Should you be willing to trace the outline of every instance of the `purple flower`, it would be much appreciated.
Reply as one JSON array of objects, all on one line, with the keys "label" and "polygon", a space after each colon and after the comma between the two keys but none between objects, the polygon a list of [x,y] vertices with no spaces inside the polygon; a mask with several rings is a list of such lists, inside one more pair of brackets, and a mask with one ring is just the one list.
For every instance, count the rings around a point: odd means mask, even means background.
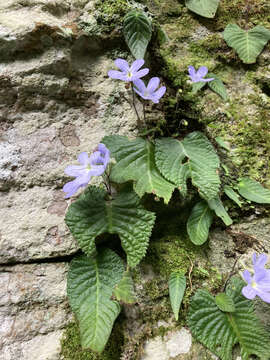
[{"label": "purple flower", "polygon": [[208,82],[214,80],[214,78],[210,78],[204,79],[208,72],[208,68],[204,66],[202,66],[198,69],[197,73],[193,66],[189,66],[188,68],[189,76],[191,80],[193,83],[200,82]]},{"label": "purple flower", "polygon": [[68,198],[75,194],[79,188],[87,186],[92,176],[99,176],[103,174],[110,160],[110,152],[104,144],[100,143],[97,148],[97,150],[88,157],[87,153],[83,152],[78,155],[78,160],[81,165],[70,165],[66,167],[65,172],[67,175],[75,177],[75,180],[71,181],[64,185],[63,190],[66,194],[65,198]]},{"label": "purple flower", "polygon": [[108,72],[108,76],[113,79],[117,79],[129,82],[136,80],[148,74],[149,70],[148,68],[143,69],[139,70],[143,65],[145,60],[141,59],[135,60],[130,67],[127,61],[119,58],[114,61],[115,65],[122,71],[111,70]]},{"label": "purple flower", "polygon": [[246,298],[250,299],[254,299],[256,295],[260,297],[264,302],[270,303],[270,270],[264,268],[267,261],[267,254],[262,254],[257,257],[255,252],[252,257],[254,273],[253,277],[247,269],[242,273],[243,279],[247,282],[247,286],[243,287],[242,293]]},{"label": "purple flower", "polygon": [[159,87],[160,80],[158,77],[155,77],[151,78],[147,86],[147,88],[144,83],[141,79],[136,80],[133,82],[136,87],[134,89],[136,93],[146,100],[151,100],[155,103],[158,103],[160,99],[164,94],[166,90],[165,86],[160,87],[157,91],[158,85]]}]

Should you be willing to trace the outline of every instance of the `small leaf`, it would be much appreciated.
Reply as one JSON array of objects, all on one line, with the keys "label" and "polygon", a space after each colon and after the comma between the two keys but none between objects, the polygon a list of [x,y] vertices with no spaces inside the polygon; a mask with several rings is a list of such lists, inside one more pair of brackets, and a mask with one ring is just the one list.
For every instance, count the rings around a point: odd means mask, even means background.
[{"label": "small leaf", "polygon": [[126,42],[131,52],[136,59],[143,59],[148,45],[151,39],[152,33],[152,28],[151,21],[143,11],[136,10],[132,10],[125,16],[124,20],[123,31]]},{"label": "small leaf", "polygon": [[136,302],[136,299],[134,291],[134,286],[133,281],[129,272],[130,271],[126,271],[123,276],[121,280],[116,286],[113,291],[113,293],[118,301],[127,304],[132,304]]},{"label": "small leaf", "polygon": [[121,244],[127,255],[127,262],[132,267],[136,266],[145,255],[155,218],[154,213],[148,211],[143,208],[137,195],[127,186],[123,187],[114,199],[106,201],[105,198],[106,193],[105,190],[90,185],[83,194],[74,202],[70,206],[67,212],[65,220],[72,234],[78,242],[83,251],[89,256],[93,256],[96,251],[95,242],[95,238],[102,233],[118,234],[121,240]]},{"label": "small leaf", "polygon": [[167,33],[166,32],[159,24],[156,24],[157,28],[157,37],[160,45],[162,45],[169,42],[170,40]]},{"label": "small leaf", "polygon": [[257,203],[264,204],[269,204],[270,202],[270,190],[269,190],[265,188],[258,182],[249,178],[241,178],[238,184],[238,191],[242,197],[243,196],[246,199]]},{"label": "small leaf", "polygon": [[201,245],[207,241],[210,227],[212,223],[213,217],[213,212],[205,201],[201,201],[194,206],[190,215],[188,219],[187,226],[187,230],[190,240],[196,245]]},{"label": "small leaf", "polygon": [[109,149],[112,155],[116,159],[117,163],[113,166],[111,174],[111,180],[117,183],[120,183],[132,180],[134,181],[134,191],[141,197],[146,193],[156,194],[154,195],[164,198],[165,203],[168,203],[170,199],[175,186],[164,178],[160,173],[155,163],[154,145],[149,141],[139,138],[130,141],[126,136],[112,135],[104,137],[102,141]]},{"label": "small leaf", "polygon": [[224,187],[224,191],[227,196],[232,200],[241,208],[242,204],[242,201],[241,201],[239,196],[230,186],[226,185]]},{"label": "small leaf", "polygon": [[264,330],[257,317],[254,311],[252,301],[244,298],[241,291],[245,283],[238,278],[232,278],[230,283],[225,293],[233,300],[235,307],[235,312],[226,312],[222,311],[217,307],[215,299],[207,290],[198,290],[191,300],[188,317],[188,325],[194,337],[209,349],[222,360],[232,360],[232,352],[235,345],[239,343],[241,351],[241,358],[244,360],[250,359],[250,355],[256,355],[261,359],[268,359],[270,352],[270,340],[269,333]]},{"label": "small leaf", "polygon": [[270,31],[262,26],[259,25],[247,31],[242,29],[236,24],[230,24],[226,26],[223,35],[224,39],[230,47],[234,48],[242,61],[247,64],[251,64],[256,62],[256,57],[260,54],[264,47],[270,39]]},{"label": "small leaf", "polygon": [[209,82],[208,83],[209,88],[219,95],[224,101],[228,100],[228,97],[226,89],[223,83],[215,74],[211,73],[210,72],[207,76],[210,78],[214,78],[215,79]]},{"label": "small leaf", "polygon": [[109,249],[105,249],[95,257],[90,258],[84,255],[76,258],[72,260],[68,274],[67,287],[67,292],[70,305],[76,316],[79,321],[82,348],[90,348],[95,351],[102,352],[109,338],[114,322],[120,311],[120,306],[117,302],[110,300],[114,287],[122,278],[124,271],[124,266],[119,256]]},{"label": "small leaf", "polygon": [[175,319],[178,320],[180,307],[186,287],[186,278],[182,273],[178,272],[174,272],[170,274],[169,285],[169,293],[171,305],[172,308],[174,313]]},{"label": "small leaf", "polygon": [[219,293],[215,298],[215,302],[219,309],[224,312],[235,312],[235,307],[233,299],[225,293]]},{"label": "small leaf", "polygon": [[226,225],[228,226],[232,224],[233,222],[232,220],[225,209],[219,197],[217,197],[208,201],[208,204],[211,209],[215,211],[216,215],[222,219],[225,224]]},{"label": "small leaf", "polygon": [[192,84],[192,93],[196,94],[194,93],[196,93],[203,88],[206,84],[206,82],[200,81],[199,82],[193,83]]},{"label": "small leaf", "polygon": [[214,18],[215,15],[219,4],[219,0],[186,0],[185,3],[187,8],[197,14],[207,18]]},{"label": "small leaf", "polygon": [[218,144],[218,145],[228,151],[230,151],[231,150],[229,144],[226,142],[220,137],[216,137],[215,140]]}]

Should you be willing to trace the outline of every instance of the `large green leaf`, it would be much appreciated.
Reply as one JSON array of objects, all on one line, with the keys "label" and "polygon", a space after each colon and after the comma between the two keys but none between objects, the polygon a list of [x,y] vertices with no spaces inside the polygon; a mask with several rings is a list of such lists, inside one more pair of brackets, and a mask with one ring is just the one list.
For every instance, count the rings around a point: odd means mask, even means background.
[{"label": "large green leaf", "polygon": [[225,224],[226,225],[228,226],[232,224],[233,222],[229,215],[225,209],[219,197],[216,197],[216,198],[209,200],[208,203],[209,207],[214,211],[215,211],[216,215],[222,219]]},{"label": "large green leaf", "polygon": [[193,185],[197,187],[200,194],[206,200],[214,198],[218,194],[220,183],[220,179],[218,173],[219,163],[220,165],[219,159],[212,145],[206,137],[201,132],[193,132],[184,138],[181,142],[175,139],[169,138],[164,138],[156,140],[155,160],[158,167],[164,177],[177,185],[183,196],[185,196],[187,191],[186,182],[187,178],[191,178]]},{"label": "large green leaf", "polygon": [[193,208],[187,222],[187,231],[190,239],[193,243],[197,245],[201,245],[207,241],[210,227],[212,223],[213,217],[213,212],[205,201],[201,201],[196,204]]},{"label": "large green leaf", "polygon": [[207,18],[214,18],[216,12],[219,4],[219,0],[186,0],[185,3],[188,9],[196,13],[197,14]]},{"label": "large green leaf", "polygon": [[209,78],[213,78],[215,79],[209,82],[208,83],[209,88],[216,93],[224,100],[226,101],[228,99],[228,95],[225,87],[223,83],[215,74],[211,73],[210,73],[206,76]]},{"label": "large green leaf", "polygon": [[232,200],[240,207],[242,206],[242,201],[241,201],[239,196],[230,186],[226,185],[224,187],[224,191],[227,196]]},{"label": "large green leaf", "polygon": [[149,42],[151,39],[152,34],[152,30],[151,21],[143,11],[137,10],[132,10],[125,16],[124,20],[123,31],[126,42],[131,52],[136,59],[143,59]]},{"label": "large green leaf", "polygon": [[265,188],[258,182],[249,178],[241,178],[238,184],[238,191],[242,197],[243,196],[246,199],[257,203],[264,204],[269,204],[270,202],[270,190],[269,190]]},{"label": "large green leaf", "polygon": [[136,300],[133,281],[129,271],[126,271],[123,276],[121,280],[116,286],[113,291],[114,296],[117,300],[126,304],[132,304],[136,302]]},{"label": "large green leaf", "polygon": [[170,274],[169,285],[169,293],[171,306],[173,310],[174,314],[176,320],[178,320],[180,307],[186,287],[186,278],[183,273],[179,272],[174,272]]},{"label": "large green leaf", "polygon": [[194,337],[202,343],[223,360],[232,360],[232,350],[235,344],[239,343],[241,350],[241,354],[242,360],[248,360],[251,354],[256,355],[261,359],[268,359],[270,352],[270,338],[268,333],[266,333],[260,324],[253,310],[253,303],[242,296],[241,291],[244,285],[243,281],[238,278],[233,278],[226,291],[227,295],[232,298],[235,306],[235,312],[229,313],[220,310],[216,304],[215,299],[212,295],[205,290],[198,290],[195,294],[191,301],[188,317],[188,324]]},{"label": "large green leaf", "polygon": [[127,262],[132,267],[136,266],[145,255],[155,218],[155,214],[146,210],[140,205],[138,196],[131,190],[129,186],[122,189],[113,200],[105,200],[106,193],[103,189],[91,186],[79,197],[79,199],[70,205],[65,220],[72,234],[78,242],[83,251],[90,256],[95,253],[95,238],[102,233],[118,234],[121,240],[122,246],[127,255]]},{"label": "large green leaf", "polygon": [[105,136],[102,141],[109,149],[112,155],[116,160],[117,162],[113,167],[111,175],[111,178],[114,182],[121,183],[131,180],[135,181],[134,186],[135,192],[141,197],[146,193],[152,193],[160,197],[164,198],[165,203],[168,203],[170,199],[175,186],[164,178],[156,167],[154,155],[154,145],[150,142],[141,138],[137,138],[131,141],[126,137],[117,135]]},{"label": "large green leaf", "polygon": [[242,61],[248,64],[255,63],[258,55],[260,54],[264,47],[270,39],[270,31],[262,26],[259,25],[247,31],[242,29],[236,24],[230,24],[226,26],[223,35],[224,39],[230,47],[234,48]]},{"label": "large green leaf", "polygon": [[68,274],[67,287],[67,292],[70,305],[76,316],[79,321],[82,348],[90,348],[95,351],[100,352],[104,349],[111,332],[114,322],[120,311],[120,306],[117,302],[110,300],[114,286],[121,280],[124,272],[124,266],[119,256],[109,249],[105,249],[96,256],[90,258],[84,255],[76,258],[72,260]]}]

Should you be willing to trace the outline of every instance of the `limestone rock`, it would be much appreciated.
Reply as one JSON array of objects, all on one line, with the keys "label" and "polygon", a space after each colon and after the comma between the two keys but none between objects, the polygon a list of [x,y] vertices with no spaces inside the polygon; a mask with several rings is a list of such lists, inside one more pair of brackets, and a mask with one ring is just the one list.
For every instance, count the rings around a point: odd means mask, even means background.
[{"label": "limestone rock", "polygon": [[27,360],[31,359],[44,360],[54,360],[59,359],[60,345],[60,340],[64,326],[71,320],[72,316],[66,301],[66,278],[67,264],[63,263],[49,264],[46,263],[42,264],[37,264],[19,265],[0,268],[0,286],[2,290],[0,297],[0,332],[1,336],[0,347],[0,360]]}]

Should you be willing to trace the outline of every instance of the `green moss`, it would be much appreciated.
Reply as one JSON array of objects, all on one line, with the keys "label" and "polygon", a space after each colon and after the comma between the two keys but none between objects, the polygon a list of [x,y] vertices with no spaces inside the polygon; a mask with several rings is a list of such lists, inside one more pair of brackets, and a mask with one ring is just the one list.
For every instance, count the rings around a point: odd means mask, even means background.
[{"label": "green moss", "polygon": [[61,343],[62,347],[61,354],[64,360],[119,360],[121,353],[121,348],[123,344],[124,338],[122,333],[122,329],[119,319],[114,327],[106,347],[103,353],[99,355],[100,354],[95,353],[90,350],[82,350],[80,343],[80,337],[79,328],[76,323],[72,323],[66,328],[64,336]]},{"label": "green moss", "polygon": [[122,28],[123,18],[128,11],[131,7],[127,0],[98,0],[95,4],[96,12],[95,16],[97,21],[97,24],[102,27],[103,32],[110,32],[117,28]]}]

